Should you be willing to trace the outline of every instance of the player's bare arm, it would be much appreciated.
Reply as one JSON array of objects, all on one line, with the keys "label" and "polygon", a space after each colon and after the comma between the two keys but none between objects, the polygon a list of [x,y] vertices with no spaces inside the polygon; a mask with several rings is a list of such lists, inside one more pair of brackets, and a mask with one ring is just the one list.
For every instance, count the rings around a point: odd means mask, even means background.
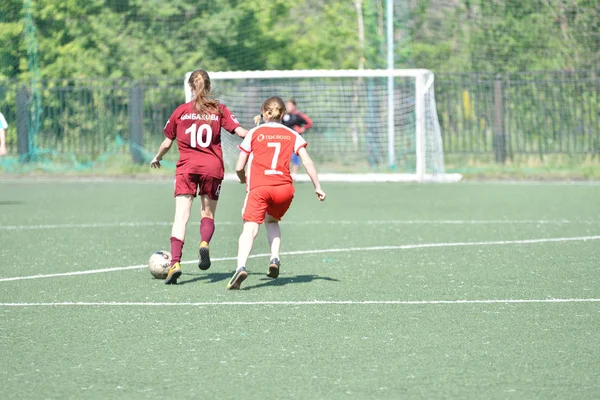
[{"label": "player's bare arm", "polygon": [[326,193],[321,189],[316,168],[305,147],[303,147],[298,150],[298,155],[300,158],[306,171],[310,178],[314,186],[316,195],[320,201],[324,201],[326,197]]},{"label": "player's bare arm", "polygon": [[238,127],[234,130],[235,134],[241,138],[245,138],[245,137],[248,132],[249,131],[245,129],[240,126],[241,127]]},{"label": "player's bare arm", "polygon": [[242,184],[246,183],[246,177],[245,168],[249,158],[248,154],[242,151],[241,150],[236,166],[236,173],[239,179]]},{"label": "player's bare arm", "polygon": [[159,168],[161,167],[160,162],[165,154],[169,151],[174,141],[168,138],[165,138],[161,144],[158,152],[152,161],[151,160],[150,166],[153,168]]}]

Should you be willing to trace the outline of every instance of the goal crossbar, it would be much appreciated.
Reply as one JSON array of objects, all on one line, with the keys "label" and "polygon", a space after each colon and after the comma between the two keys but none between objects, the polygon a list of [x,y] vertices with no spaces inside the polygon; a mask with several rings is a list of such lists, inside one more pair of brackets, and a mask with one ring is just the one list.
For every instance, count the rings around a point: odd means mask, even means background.
[{"label": "goal crossbar", "polygon": [[[361,70],[274,70],[252,71],[231,71],[209,72],[210,80],[235,79],[271,79],[294,78],[331,78],[354,77],[413,77],[422,76],[432,72],[426,69],[396,69],[392,70],[374,69],[365,69]],[[188,79],[192,72],[188,72],[185,77],[185,83]]]}]

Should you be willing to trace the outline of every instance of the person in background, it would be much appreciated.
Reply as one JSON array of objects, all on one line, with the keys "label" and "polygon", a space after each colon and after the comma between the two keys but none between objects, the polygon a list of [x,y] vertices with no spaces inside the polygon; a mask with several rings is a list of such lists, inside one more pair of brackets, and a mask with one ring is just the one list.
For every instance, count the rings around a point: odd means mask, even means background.
[{"label": "person in background", "polygon": [[0,113],[0,156],[3,156],[7,154],[6,143],[6,130],[8,127],[8,125],[2,113]]},{"label": "person in background", "polygon": [[[289,99],[286,103],[286,113],[283,117],[281,123],[285,126],[294,130],[301,135],[312,127],[312,120],[308,116],[297,109],[296,101],[293,99]],[[293,152],[292,159],[292,169],[291,173],[293,178],[296,178],[300,161],[299,157]]]}]

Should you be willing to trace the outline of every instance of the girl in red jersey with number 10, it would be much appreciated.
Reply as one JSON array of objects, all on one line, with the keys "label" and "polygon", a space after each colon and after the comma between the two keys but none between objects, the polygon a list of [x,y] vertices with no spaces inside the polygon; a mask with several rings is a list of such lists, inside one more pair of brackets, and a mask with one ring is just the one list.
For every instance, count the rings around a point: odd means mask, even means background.
[{"label": "girl in red jersey with number 10", "polygon": [[[286,111],[283,101],[278,97],[271,97],[262,104],[261,111],[265,123],[249,131],[239,148],[241,151],[235,168],[241,183],[247,183],[248,190],[243,211],[244,224],[239,243],[236,272],[227,285],[227,289],[240,289],[241,284],[248,275],[245,267],[260,225],[264,221],[271,250],[271,256],[267,276],[273,278],[278,278],[280,267],[279,252],[281,243],[279,221],[284,216],[291,204],[294,196],[294,188],[289,166],[292,154],[298,154],[314,186],[318,200],[323,201],[327,194],[321,189],[315,167],[306,149],[307,143],[297,132],[280,123]],[[261,116],[255,118],[257,125],[260,121]],[[248,177],[244,169],[248,163]]]},{"label": "girl in red jersey with number 10", "polygon": [[159,169],[162,158],[170,149],[174,140],[177,140],[180,157],[176,166],[175,193],[176,207],[171,239],[172,262],[164,284],[175,284],[182,273],[180,261],[193,199],[199,194],[201,201],[201,218],[200,231],[201,241],[199,249],[199,268],[206,271],[211,265],[209,250],[209,244],[215,230],[214,219],[224,173],[224,167],[220,132],[222,128],[243,138],[247,133],[227,107],[211,97],[211,87],[209,75],[203,70],[196,70],[191,75],[188,82],[192,90],[193,100],[177,107],[167,122],[164,131],[166,138],[162,143],[157,154],[151,163],[151,167]]}]

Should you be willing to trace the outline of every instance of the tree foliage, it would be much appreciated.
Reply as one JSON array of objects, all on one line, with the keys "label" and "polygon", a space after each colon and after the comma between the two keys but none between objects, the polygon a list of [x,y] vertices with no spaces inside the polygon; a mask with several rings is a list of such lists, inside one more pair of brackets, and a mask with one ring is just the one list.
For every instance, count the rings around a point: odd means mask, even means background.
[{"label": "tree foliage", "polygon": [[[182,0],[34,0],[32,15],[36,30],[40,71],[43,78],[149,78],[180,77],[187,71],[200,67],[210,70],[301,69],[322,68],[358,68],[360,56],[356,0],[217,0],[193,2]],[[594,69],[600,62],[600,0],[396,0],[394,10],[396,67],[427,67],[437,72],[485,71],[494,72]],[[0,5],[0,78],[27,79],[29,71],[28,56],[25,38],[23,0],[4,0]],[[365,68],[385,68],[385,0],[362,0],[365,41]]]}]

